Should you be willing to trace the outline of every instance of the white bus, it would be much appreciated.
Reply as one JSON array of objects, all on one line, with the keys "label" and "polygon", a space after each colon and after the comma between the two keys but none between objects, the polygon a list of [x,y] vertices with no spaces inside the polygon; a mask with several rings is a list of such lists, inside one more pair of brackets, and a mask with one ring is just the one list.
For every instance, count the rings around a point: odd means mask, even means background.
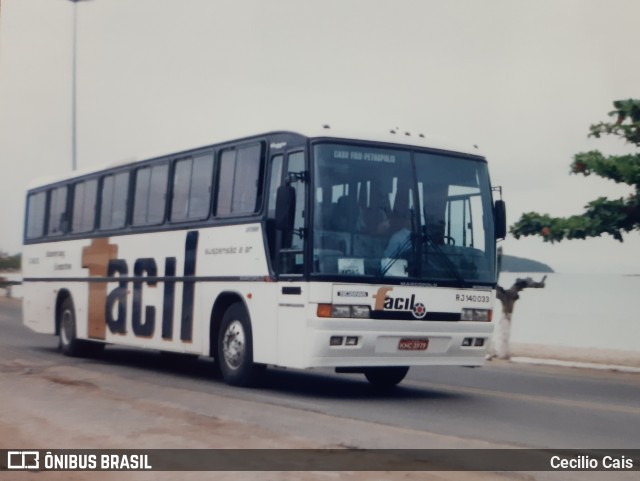
[{"label": "white bus", "polygon": [[64,355],[83,355],[110,344],[213,357],[226,383],[248,386],[258,380],[266,365],[296,368],[333,367],[338,372],[361,372],[374,386],[391,387],[403,380],[410,366],[441,365],[482,366],[493,327],[491,320],[496,287],[496,239],[505,236],[504,202],[493,201],[486,160],[473,149],[455,150],[432,144],[424,136],[392,131],[357,136],[325,126],[312,133],[272,132],[41,183],[28,190],[24,238],[24,323],[36,332],[57,334]]}]

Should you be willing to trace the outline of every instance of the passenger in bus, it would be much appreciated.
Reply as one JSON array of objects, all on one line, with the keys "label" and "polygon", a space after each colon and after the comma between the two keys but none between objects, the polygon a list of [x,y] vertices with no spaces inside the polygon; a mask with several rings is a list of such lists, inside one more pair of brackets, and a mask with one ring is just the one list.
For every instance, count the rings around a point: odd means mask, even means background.
[{"label": "passenger in bus", "polygon": [[[389,198],[389,193],[380,185],[381,181],[377,179],[371,182],[368,189],[366,184],[361,187],[359,192],[360,198],[359,202],[362,208],[366,234],[387,238],[389,234],[391,208]],[[381,252],[385,245],[380,249]]]},{"label": "passenger in bus", "polygon": [[364,228],[364,222],[361,208],[353,198],[345,195],[339,198],[335,205],[333,207],[333,213],[331,217],[333,229],[343,231],[362,231]]},{"label": "passenger in bus", "polygon": [[376,207],[370,207],[365,210],[364,220],[365,222],[367,232],[372,235],[379,236],[387,235],[391,227],[388,212],[381,206]]},{"label": "passenger in bus", "polygon": [[387,246],[384,251],[384,257],[392,257],[400,255],[411,248],[410,237],[411,239],[411,218],[409,210],[402,210],[398,209],[393,211],[390,221],[391,230],[393,233],[390,238]]}]

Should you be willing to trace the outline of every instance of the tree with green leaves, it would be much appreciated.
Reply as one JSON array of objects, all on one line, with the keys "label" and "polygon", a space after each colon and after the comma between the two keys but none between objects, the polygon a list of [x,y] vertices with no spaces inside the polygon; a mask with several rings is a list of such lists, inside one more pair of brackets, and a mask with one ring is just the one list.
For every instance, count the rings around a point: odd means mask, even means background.
[{"label": "tree with green leaves", "polygon": [[[627,155],[605,155],[596,150],[576,154],[571,165],[571,173],[587,176],[595,175],[621,183],[627,184],[636,190],[627,197],[613,200],[602,197],[587,203],[584,214],[561,218],[533,212],[526,213],[510,228],[510,232],[516,239],[522,236],[541,235],[545,241],[556,242],[566,239],[582,239],[608,234],[622,242],[623,234],[635,230],[640,230],[640,152]],[[612,122],[602,122],[591,125],[589,137],[600,138],[604,135],[615,135],[640,149],[640,100],[629,99],[612,102],[615,109],[608,115],[614,119]]]}]

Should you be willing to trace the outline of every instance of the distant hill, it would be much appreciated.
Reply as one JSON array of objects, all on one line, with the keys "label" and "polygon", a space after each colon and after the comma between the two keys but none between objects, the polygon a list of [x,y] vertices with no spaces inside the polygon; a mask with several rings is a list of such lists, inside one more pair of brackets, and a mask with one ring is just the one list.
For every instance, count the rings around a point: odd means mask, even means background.
[{"label": "distant hill", "polygon": [[540,272],[551,273],[555,271],[549,266],[543,263],[536,261],[530,259],[507,255],[503,255],[501,269],[502,272]]}]

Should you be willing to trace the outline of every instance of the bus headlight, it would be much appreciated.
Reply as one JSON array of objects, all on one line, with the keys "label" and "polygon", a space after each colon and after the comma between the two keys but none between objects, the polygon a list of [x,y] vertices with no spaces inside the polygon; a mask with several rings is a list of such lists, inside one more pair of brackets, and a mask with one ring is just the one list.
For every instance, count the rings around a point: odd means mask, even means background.
[{"label": "bus headlight", "polygon": [[351,317],[358,318],[370,318],[370,307],[368,306],[354,305],[355,306],[351,306]]},{"label": "bus headlight", "polygon": [[317,308],[317,316],[327,318],[370,318],[370,307],[363,305],[343,305],[319,304]]},{"label": "bus headlight", "polygon": [[492,319],[492,310],[486,309],[477,309],[465,308],[462,309],[461,318],[462,321],[467,321],[490,322]]},{"label": "bus headlight", "polygon": [[334,305],[332,306],[331,317],[345,318],[350,317],[351,317],[351,306],[345,305]]}]

